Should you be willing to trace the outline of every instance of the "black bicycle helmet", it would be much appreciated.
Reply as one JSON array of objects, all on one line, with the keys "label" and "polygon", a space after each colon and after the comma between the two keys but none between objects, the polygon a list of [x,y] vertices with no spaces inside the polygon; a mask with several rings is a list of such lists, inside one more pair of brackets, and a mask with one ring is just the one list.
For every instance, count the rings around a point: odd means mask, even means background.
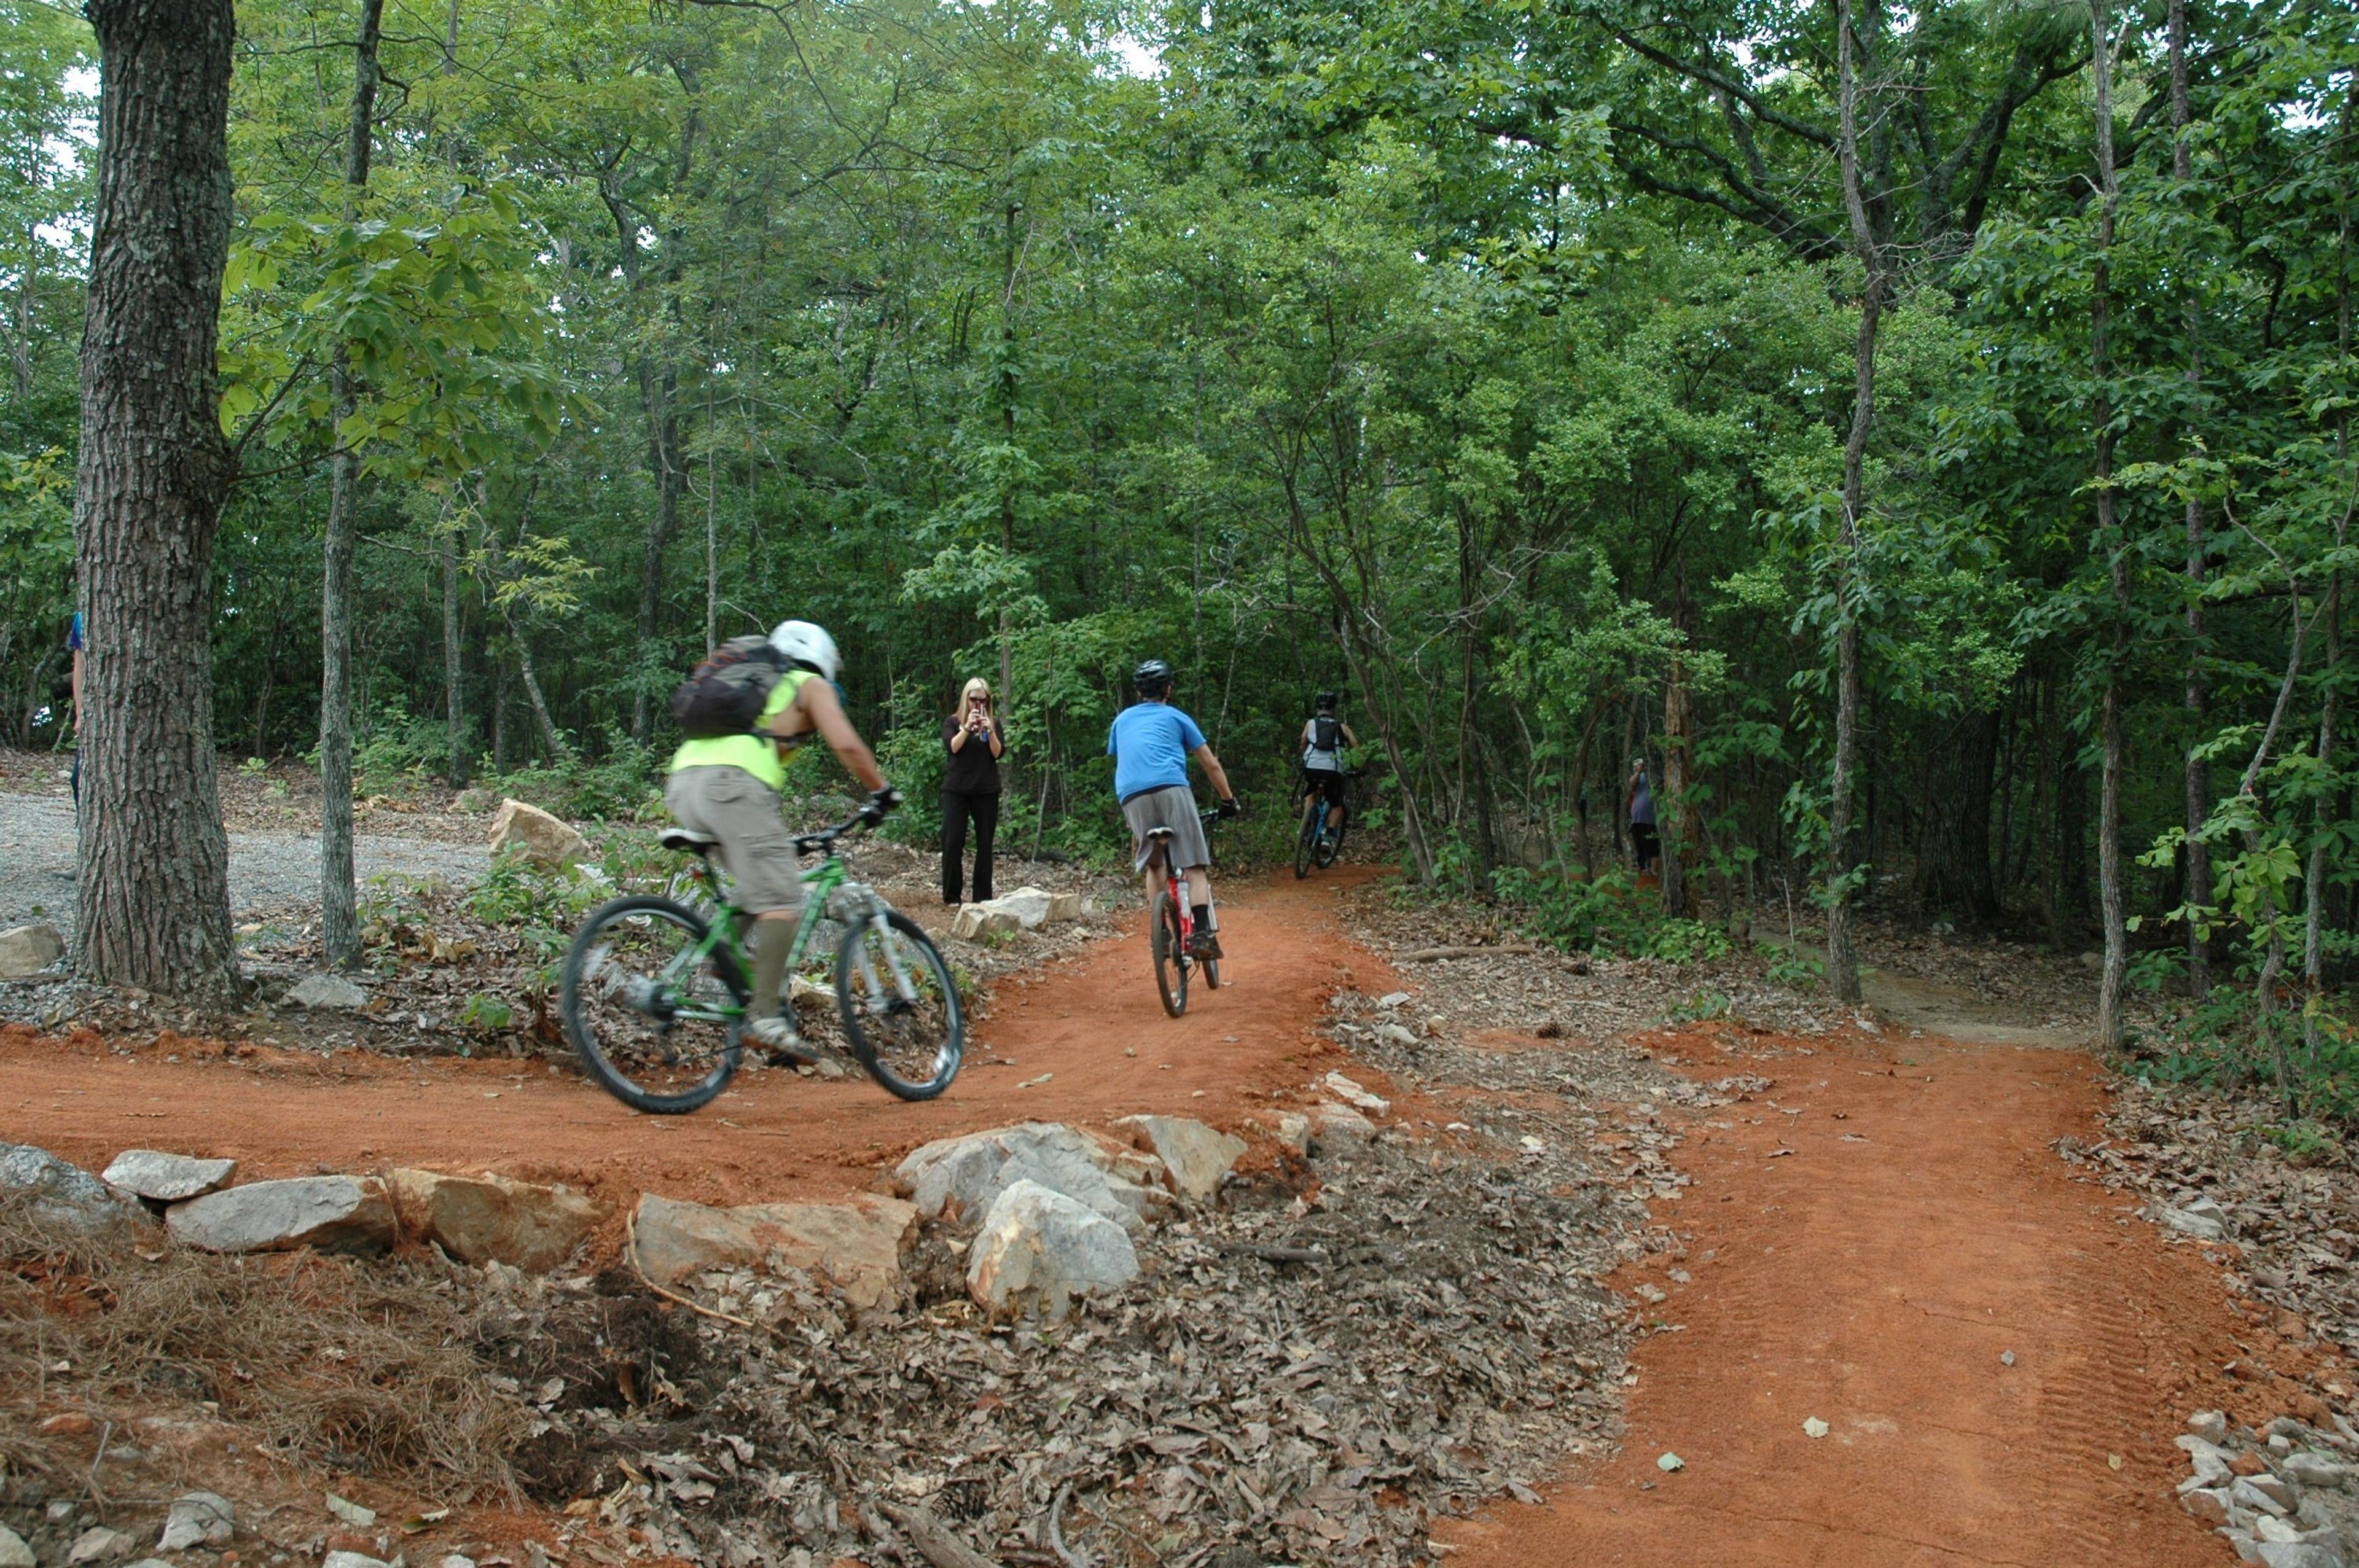
[{"label": "black bicycle helmet", "polygon": [[1134,687],[1138,696],[1146,700],[1159,697],[1168,693],[1172,684],[1173,673],[1171,666],[1162,659],[1150,659],[1137,665],[1133,676]]},{"label": "black bicycle helmet", "polygon": [[1316,703],[1316,711],[1321,714],[1332,714],[1337,708],[1340,695],[1332,689],[1318,693]]}]

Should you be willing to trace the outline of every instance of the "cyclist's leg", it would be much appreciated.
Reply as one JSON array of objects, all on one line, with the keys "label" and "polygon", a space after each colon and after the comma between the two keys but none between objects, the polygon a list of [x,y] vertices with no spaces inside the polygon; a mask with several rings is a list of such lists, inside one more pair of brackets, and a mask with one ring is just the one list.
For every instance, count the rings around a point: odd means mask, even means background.
[{"label": "cyclist's leg", "polygon": [[751,774],[733,766],[690,768],[673,775],[666,790],[667,806],[683,826],[715,836],[723,863],[734,879],[735,904],[756,917],[750,936],[754,972],[749,1013],[756,1038],[775,1047],[792,1038],[791,1024],[780,1025],[780,1000],[788,955],[804,897],[798,855],[783,823],[778,796]]}]

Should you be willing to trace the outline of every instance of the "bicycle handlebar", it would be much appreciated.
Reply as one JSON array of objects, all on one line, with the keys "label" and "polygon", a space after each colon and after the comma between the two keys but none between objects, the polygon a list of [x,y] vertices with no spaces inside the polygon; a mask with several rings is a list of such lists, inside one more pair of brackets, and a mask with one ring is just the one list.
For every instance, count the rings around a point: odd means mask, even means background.
[{"label": "bicycle handlebar", "polygon": [[844,820],[812,833],[798,836],[793,841],[799,854],[823,854],[831,851],[838,839],[853,832],[874,828],[884,821],[884,813],[868,804]]}]

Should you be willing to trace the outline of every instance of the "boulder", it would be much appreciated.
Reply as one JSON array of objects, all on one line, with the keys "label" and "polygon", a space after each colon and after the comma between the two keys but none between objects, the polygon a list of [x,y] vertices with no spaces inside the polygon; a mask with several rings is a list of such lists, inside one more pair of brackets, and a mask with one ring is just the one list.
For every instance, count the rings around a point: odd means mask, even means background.
[{"label": "boulder", "polygon": [[234,1510],[228,1499],[210,1491],[196,1491],[173,1499],[164,1529],[155,1550],[158,1552],[179,1552],[199,1545],[219,1548],[229,1544],[234,1534]]},{"label": "boulder", "polygon": [[132,1150],[120,1152],[103,1173],[104,1182],[147,1199],[168,1203],[197,1196],[226,1184],[235,1169],[237,1162],[229,1158],[207,1159],[149,1150]]},{"label": "boulder", "polygon": [[145,1220],[150,1217],[135,1201],[111,1188],[96,1176],[40,1149],[32,1146],[0,1142],[0,1192],[27,1194],[34,1217],[45,1223],[68,1226],[91,1233],[124,1220]]},{"label": "boulder", "polygon": [[591,847],[582,834],[558,817],[539,808],[513,798],[505,799],[490,826],[489,843],[493,853],[514,852],[532,865],[547,871],[558,871],[592,855]]},{"label": "boulder", "polygon": [[342,975],[314,974],[305,978],[288,991],[285,1000],[310,1010],[355,1011],[364,1010],[370,1001],[367,993],[353,980]]},{"label": "boulder", "polygon": [[2348,1464],[2311,1451],[2299,1450],[2285,1456],[2277,1465],[2277,1471],[2289,1481],[2307,1487],[2337,1487],[2350,1484],[2354,1473],[2354,1468]]},{"label": "boulder", "polygon": [[1075,892],[1049,893],[1049,905],[1047,916],[1048,921],[1052,924],[1082,920],[1089,912],[1089,903],[1082,893]]},{"label": "boulder", "polygon": [[438,1243],[448,1254],[473,1266],[494,1261],[533,1271],[547,1271],[564,1262],[586,1240],[600,1217],[599,1206],[586,1195],[562,1185],[540,1186],[490,1173],[473,1178],[405,1168],[391,1173],[392,1195],[405,1230]]},{"label": "boulder", "polygon": [[373,1177],[328,1175],[254,1183],[216,1192],[173,1205],[165,1215],[168,1229],[177,1240],[217,1252],[245,1252],[310,1247],[332,1251],[379,1252],[388,1249],[396,1238],[396,1216],[382,1182]]},{"label": "boulder", "polygon": [[1388,1010],[1398,1008],[1412,1000],[1412,993],[1406,990],[1397,990],[1378,997],[1376,1004],[1379,1008]]},{"label": "boulder", "polygon": [[47,924],[31,924],[0,931],[0,979],[27,979],[38,975],[64,957],[65,945],[60,932]]},{"label": "boulder", "polygon": [[0,1568],[36,1568],[36,1560],[28,1545],[15,1531],[5,1525],[0,1525]]},{"label": "boulder", "polygon": [[951,935],[964,940],[979,941],[995,936],[1012,935],[1020,929],[1020,923],[1015,914],[996,907],[995,902],[963,904],[952,922]]},{"label": "boulder", "polygon": [[2254,1560],[2267,1568],[2347,1568],[2346,1557],[2335,1546],[2327,1542],[2307,1540],[2287,1542],[2266,1540],[2258,1541],[2254,1550]]},{"label": "boulder", "polygon": [[1013,916],[1024,930],[1038,930],[1050,920],[1053,905],[1052,896],[1045,891],[1026,885],[989,901],[989,905]]},{"label": "boulder", "polygon": [[1135,1128],[1144,1136],[1165,1168],[1168,1184],[1181,1196],[1200,1203],[1217,1193],[1223,1178],[1248,1149],[1245,1141],[1192,1119],[1142,1114],[1119,1119],[1116,1125]]},{"label": "boulder", "polygon": [[2150,1217],[2169,1229],[2201,1240],[2217,1240],[2224,1238],[2226,1232],[2226,1215],[2217,1203],[2208,1198],[2200,1197],[2178,1207],[2158,1205],[2149,1209]]},{"label": "boulder", "polygon": [[1279,1117],[1276,1136],[1278,1142],[1298,1154],[1308,1155],[1312,1132],[1311,1118],[1300,1113],[1288,1112]]},{"label": "boulder", "polygon": [[967,1288],[973,1300],[998,1316],[1029,1312],[1052,1320],[1067,1316],[1074,1297],[1125,1284],[1138,1275],[1138,1262],[1130,1238],[1120,1226],[1068,1195],[1027,1180],[1017,1180],[997,1194],[968,1253]]},{"label": "boulder", "polygon": [[80,1533],[69,1546],[66,1562],[74,1568],[89,1563],[108,1561],[125,1556],[136,1548],[136,1539],[127,1532],[103,1526],[94,1526]]},{"label": "boulder", "polygon": [[855,1311],[894,1305],[907,1292],[901,1260],[915,1238],[918,1211],[909,1202],[865,1193],[840,1205],[770,1204],[722,1208],[647,1195],[641,1197],[633,1224],[638,1264],[652,1280],[669,1286],[706,1268],[784,1266],[799,1270],[835,1290]]},{"label": "boulder", "polygon": [[328,1552],[322,1561],[321,1568],[390,1568],[385,1561],[367,1554],[348,1550],[332,1550]]},{"label": "boulder", "polygon": [[1339,1071],[1330,1071],[1323,1080],[1325,1088],[1358,1109],[1374,1117],[1389,1113],[1389,1102],[1374,1094]]},{"label": "boulder", "polygon": [[1321,1152],[1341,1146],[1364,1146],[1374,1139],[1376,1130],[1370,1120],[1351,1107],[1329,1101],[1320,1103],[1311,1113],[1311,1136]]},{"label": "boulder", "polygon": [[985,1214],[1004,1190],[1020,1181],[1028,1181],[1073,1199],[1127,1230],[1136,1230],[1169,1205],[1161,1188],[1160,1161],[1112,1142],[1092,1138],[1061,1124],[1028,1122],[931,1142],[910,1153],[896,1170],[897,1185],[924,1217],[957,1220]]}]

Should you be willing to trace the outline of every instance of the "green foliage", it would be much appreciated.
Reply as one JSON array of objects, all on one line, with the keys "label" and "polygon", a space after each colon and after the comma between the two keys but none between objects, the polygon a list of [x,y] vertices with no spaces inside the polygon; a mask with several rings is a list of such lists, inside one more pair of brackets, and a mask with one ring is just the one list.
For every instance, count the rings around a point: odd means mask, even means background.
[{"label": "green foliage", "polygon": [[467,909],[476,919],[517,930],[525,943],[546,962],[562,954],[582,917],[615,892],[613,881],[585,875],[574,868],[553,873],[538,869],[511,850],[493,857],[484,877],[467,894]]}]

